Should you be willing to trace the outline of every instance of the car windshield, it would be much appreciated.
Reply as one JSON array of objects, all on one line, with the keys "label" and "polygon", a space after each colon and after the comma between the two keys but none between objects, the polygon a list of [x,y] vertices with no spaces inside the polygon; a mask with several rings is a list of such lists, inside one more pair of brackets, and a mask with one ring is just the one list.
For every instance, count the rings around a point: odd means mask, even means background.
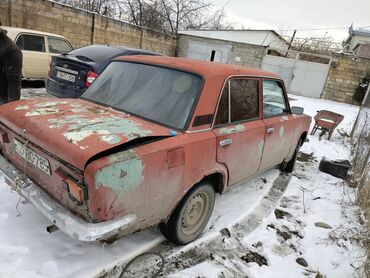
[{"label": "car windshield", "polygon": [[202,81],[201,77],[193,74],[181,71],[157,66],[127,62],[115,61],[110,64],[99,77],[82,96],[82,98],[94,101],[147,119],[152,120],[177,129],[185,129],[193,107],[200,92]]}]

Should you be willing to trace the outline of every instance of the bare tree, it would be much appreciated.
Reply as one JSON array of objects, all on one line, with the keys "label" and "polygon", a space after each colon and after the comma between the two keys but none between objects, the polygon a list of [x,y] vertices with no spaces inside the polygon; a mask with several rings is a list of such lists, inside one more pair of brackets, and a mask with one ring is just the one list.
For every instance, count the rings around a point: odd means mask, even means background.
[{"label": "bare tree", "polygon": [[235,24],[227,20],[227,15],[226,6],[222,6],[222,7],[214,12],[211,17],[212,19],[207,28],[214,30],[229,30],[234,29],[233,25]]},{"label": "bare tree", "polygon": [[[335,43],[333,38],[329,36],[324,36],[322,37],[310,37],[302,38],[294,37],[292,41],[292,48],[295,50],[305,52],[323,54],[330,54],[333,52],[337,52],[343,50],[343,46],[339,43]],[[286,40],[290,41],[293,38],[285,36]]]},{"label": "bare tree", "polygon": [[160,31],[165,31],[163,27],[164,23],[164,19],[160,15],[159,10],[160,12],[159,2],[156,0],[151,1],[139,0],[117,0],[116,2],[117,6],[118,16],[120,20],[126,20],[136,25],[148,27],[148,28]]},{"label": "bare tree", "polygon": [[224,29],[232,29],[231,23],[225,23],[227,15],[225,6],[214,11],[210,0],[55,0],[61,3],[69,5],[121,20],[124,20],[136,25],[147,27],[154,30],[177,35],[178,30],[195,29],[213,29],[217,30]]},{"label": "bare tree", "polygon": [[165,21],[165,29],[169,31],[171,34],[176,35],[178,30],[185,29],[230,29],[231,24],[224,24],[226,17],[226,13],[225,6],[213,12],[211,11],[213,6],[209,1],[205,0],[160,0],[160,15]]},{"label": "bare tree", "polygon": [[68,5],[78,8],[97,13],[98,14],[106,16],[111,17],[115,16],[116,12],[115,0],[56,0],[57,2]]}]

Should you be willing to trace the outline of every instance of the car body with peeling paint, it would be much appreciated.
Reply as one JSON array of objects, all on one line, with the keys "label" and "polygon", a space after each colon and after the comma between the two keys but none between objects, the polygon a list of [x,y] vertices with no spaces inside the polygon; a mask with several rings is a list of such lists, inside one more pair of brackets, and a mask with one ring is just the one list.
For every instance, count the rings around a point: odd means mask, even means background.
[{"label": "car body with peeling paint", "polygon": [[290,106],[283,82],[278,76],[263,71],[235,66],[177,58],[153,56],[125,56],[112,61],[80,99],[36,99],[22,100],[2,105],[0,112],[0,168],[5,175],[7,183],[40,210],[55,226],[80,241],[108,240],[159,224],[162,233],[170,240],[179,244],[186,244],[199,236],[208,221],[213,209],[216,193],[224,193],[233,185],[257,175],[270,168],[280,165],[283,170],[292,172],[299,148],[305,140],[312,119],[303,114],[303,109]]}]

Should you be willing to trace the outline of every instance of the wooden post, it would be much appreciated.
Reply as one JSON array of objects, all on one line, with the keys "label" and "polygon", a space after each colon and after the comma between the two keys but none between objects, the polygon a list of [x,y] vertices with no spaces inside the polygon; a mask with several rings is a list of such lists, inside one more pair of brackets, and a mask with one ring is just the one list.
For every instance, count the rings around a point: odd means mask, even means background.
[{"label": "wooden post", "polygon": [[94,44],[95,28],[95,13],[92,13],[92,20],[91,35],[91,44]]},{"label": "wooden post", "polygon": [[370,99],[370,83],[367,90],[367,91],[364,97],[363,101],[361,105],[353,127],[351,132],[350,136],[352,139],[355,131],[356,131],[358,124],[360,114],[363,107],[366,107],[365,104],[370,102],[369,97]]},{"label": "wooden post", "polygon": [[10,0],[8,0],[8,26],[12,26],[11,20],[12,16],[11,14],[12,12],[12,7],[11,9],[12,3],[12,1]]},{"label": "wooden post", "polygon": [[288,54],[293,42],[294,38],[296,34],[297,30],[294,30],[294,32],[292,36],[291,40],[286,53],[285,56],[286,58]]},{"label": "wooden post", "polygon": [[143,45],[143,34],[144,36],[143,32],[144,34],[143,28],[141,28],[140,41],[140,47],[138,48],[142,49]]}]

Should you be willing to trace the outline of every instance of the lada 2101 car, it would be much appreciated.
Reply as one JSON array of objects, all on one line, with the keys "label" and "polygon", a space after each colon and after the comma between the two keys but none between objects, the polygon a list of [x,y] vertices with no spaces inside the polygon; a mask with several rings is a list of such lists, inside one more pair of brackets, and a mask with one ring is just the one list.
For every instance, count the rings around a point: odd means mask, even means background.
[{"label": "lada 2101 car", "polygon": [[213,210],[216,193],[223,193],[239,181],[249,178],[279,164],[284,171],[292,171],[299,148],[305,140],[312,119],[304,114],[302,108],[290,107],[283,81],[273,74],[257,70],[235,66],[176,58],[153,56],[125,56],[112,61],[80,99],[40,99],[22,100],[3,105],[0,110],[0,167],[10,185],[44,214],[51,222],[73,238],[86,242],[112,239],[158,224],[165,237],[178,244],[186,244],[197,238],[207,223]]}]

